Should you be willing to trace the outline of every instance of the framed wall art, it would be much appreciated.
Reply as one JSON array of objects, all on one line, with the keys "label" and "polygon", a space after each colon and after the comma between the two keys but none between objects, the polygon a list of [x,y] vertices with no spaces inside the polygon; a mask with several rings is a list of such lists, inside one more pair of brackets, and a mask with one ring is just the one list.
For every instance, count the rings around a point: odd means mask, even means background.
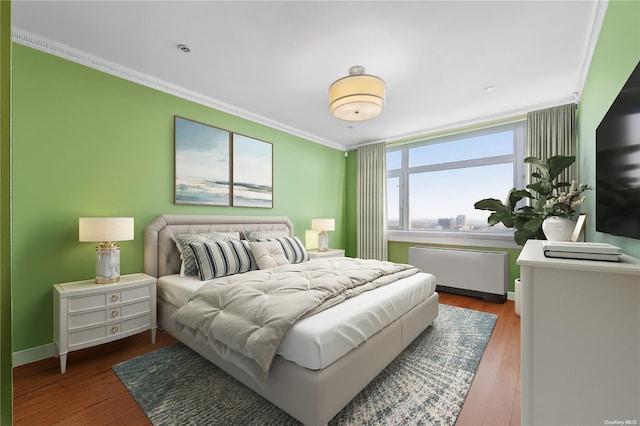
[{"label": "framed wall art", "polygon": [[232,139],[233,152],[232,177],[232,205],[239,207],[250,207],[273,208],[273,144],[234,133]]},{"label": "framed wall art", "polygon": [[174,116],[175,166],[175,204],[187,204],[229,206],[231,193],[230,176],[231,132],[177,116]]}]

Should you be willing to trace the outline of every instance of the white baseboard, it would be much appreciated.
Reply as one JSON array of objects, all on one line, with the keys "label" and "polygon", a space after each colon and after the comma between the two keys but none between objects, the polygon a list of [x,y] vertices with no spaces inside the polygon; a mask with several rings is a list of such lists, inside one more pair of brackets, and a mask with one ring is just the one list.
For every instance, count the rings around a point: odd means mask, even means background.
[{"label": "white baseboard", "polygon": [[511,300],[515,301],[515,292],[508,291],[507,296],[507,300]]},{"label": "white baseboard", "polygon": [[55,356],[55,347],[53,343],[48,344],[12,353],[12,363],[13,367],[15,367],[27,364],[38,361]]}]

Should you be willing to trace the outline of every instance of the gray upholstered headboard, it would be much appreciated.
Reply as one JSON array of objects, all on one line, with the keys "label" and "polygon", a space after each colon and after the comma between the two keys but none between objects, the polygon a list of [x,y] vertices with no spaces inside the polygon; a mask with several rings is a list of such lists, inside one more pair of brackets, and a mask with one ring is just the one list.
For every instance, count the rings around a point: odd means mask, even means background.
[{"label": "gray upholstered headboard", "polygon": [[156,277],[178,273],[180,269],[181,261],[179,252],[172,237],[176,234],[191,233],[220,232],[255,230],[287,230],[290,236],[294,235],[293,223],[286,216],[227,216],[205,215],[160,215],[144,229],[144,273]]}]

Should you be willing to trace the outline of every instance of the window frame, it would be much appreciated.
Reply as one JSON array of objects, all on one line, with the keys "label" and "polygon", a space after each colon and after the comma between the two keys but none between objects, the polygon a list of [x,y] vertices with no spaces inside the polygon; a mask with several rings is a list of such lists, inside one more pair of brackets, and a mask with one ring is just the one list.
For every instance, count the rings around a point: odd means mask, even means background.
[{"label": "window frame", "polygon": [[[467,131],[462,131],[406,143],[387,146],[387,153],[401,151],[401,169],[387,170],[387,184],[389,179],[397,177],[399,181],[399,226],[386,226],[389,237],[396,241],[416,241],[416,237],[425,242],[437,242],[447,244],[476,244],[478,239],[484,240],[486,245],[490,247],[498,245],[503,246],[505,241],[513,241],[513,229],[493,232],[469,231],[462,232],[451,230],[409,230],[409,176],[414,173],[420,173],[483,166],[496,164],[513,163],[513,187],[524,187],[525,181],[525,166],[524,161],[526,146],[526,120],[518,120],[513,122]],[[453,142],[458,140],[504,132],[513,130],[513,154],[500,155],[418,166],[409,167],[409,151],[413,148],[429,145]],[[495,194],[497,198],[506,197],[506,194]]]}]

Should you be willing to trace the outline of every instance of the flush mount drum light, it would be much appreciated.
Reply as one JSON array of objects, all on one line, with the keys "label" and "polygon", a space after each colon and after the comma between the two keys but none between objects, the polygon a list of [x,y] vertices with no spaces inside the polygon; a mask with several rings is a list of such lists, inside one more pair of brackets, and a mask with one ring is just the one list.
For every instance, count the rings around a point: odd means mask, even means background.
[{"label": "flush mount drum light", "polygon": [[380,114],[385,105],[385,82],[381,79],[375,76],[365,74],[364,68],[360,66],[355,66],[349,69],[349,76],[339,79],[332,84],[329,89],[329,107],[330,111],[336,118],[347,121],[362,121],[374,118]]}]

